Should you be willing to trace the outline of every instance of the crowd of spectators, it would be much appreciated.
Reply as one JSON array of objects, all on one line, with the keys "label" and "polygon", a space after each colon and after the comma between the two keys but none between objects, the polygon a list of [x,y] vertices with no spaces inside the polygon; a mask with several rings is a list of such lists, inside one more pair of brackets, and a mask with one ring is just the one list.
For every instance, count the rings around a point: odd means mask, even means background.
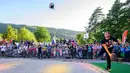
[{"label": "crowd of spectators", "polygon": [[[60,58],[71,59],[69,58],[76,59],[95,59],[96,55],[97,55],[102,47],[100,43],[98,42],[96,42],[92,44],[78,45],[76,41],[74,40],[68,40],[56,41],[55,43],[53,42],[47,44],[43,43],[35,43],[32,41],[22,41],[18,43],[17,43],[14,41],[8,41],[2,40],[0,43],[0,56],[3,57],[22,57],[26,58],[35,57],[40,59],[47,58]],[[114,50],[113,48],[113,53],[115,53],[117,57],[122,58],[126,61],[130,59],[130,44],[128,43],[121,45],[123,44],[119,44],[115,43],[114,45],[113,43]],[[105,55],[100,58],[101,59],[105,59]]]}]

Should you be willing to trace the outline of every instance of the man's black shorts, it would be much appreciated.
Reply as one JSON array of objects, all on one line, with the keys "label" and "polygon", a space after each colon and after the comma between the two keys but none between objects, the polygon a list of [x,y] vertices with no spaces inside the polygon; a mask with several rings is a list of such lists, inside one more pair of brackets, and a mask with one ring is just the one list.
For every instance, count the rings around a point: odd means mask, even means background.
[{"label": "man's black shorts", "polygon": [[1,51],[2,56],[4,53],[5,55],[5,51]]}]

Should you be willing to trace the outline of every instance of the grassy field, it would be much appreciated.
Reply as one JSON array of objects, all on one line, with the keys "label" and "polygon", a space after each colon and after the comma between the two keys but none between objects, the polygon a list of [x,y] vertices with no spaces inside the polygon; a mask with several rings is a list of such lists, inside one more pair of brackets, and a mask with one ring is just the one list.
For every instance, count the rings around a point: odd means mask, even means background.
[{"label": "grassy field", "polygon": [[[111,69],[110,73],[130,73],[130,65],[120,63],[114,62],[112,64],[112,71]],[[104,69],[106,68],[106,63],[104,62],[102,63],[92,63],[92,64],[101,68]]]}]

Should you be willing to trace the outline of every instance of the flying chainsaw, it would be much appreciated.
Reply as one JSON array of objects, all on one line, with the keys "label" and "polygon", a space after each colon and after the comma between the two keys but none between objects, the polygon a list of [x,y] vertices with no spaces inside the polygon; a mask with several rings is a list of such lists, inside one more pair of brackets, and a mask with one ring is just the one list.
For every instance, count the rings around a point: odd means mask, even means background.
[{"label": "flying chainsaw", "polygon": [[49,8],[55,10],[55,6],[54,3],[50,3]]}]

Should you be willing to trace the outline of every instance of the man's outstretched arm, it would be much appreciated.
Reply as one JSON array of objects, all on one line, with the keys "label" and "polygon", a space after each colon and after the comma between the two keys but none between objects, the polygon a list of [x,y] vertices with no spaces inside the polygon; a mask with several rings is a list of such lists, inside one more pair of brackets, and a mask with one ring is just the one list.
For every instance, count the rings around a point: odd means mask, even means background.
[{"label": "man's outstretched arm", "polygon": [[112,55],[109,51],[107,46],[105,45],[107,44],[102,44],[102,45],[110,57],[110,59]]}]

